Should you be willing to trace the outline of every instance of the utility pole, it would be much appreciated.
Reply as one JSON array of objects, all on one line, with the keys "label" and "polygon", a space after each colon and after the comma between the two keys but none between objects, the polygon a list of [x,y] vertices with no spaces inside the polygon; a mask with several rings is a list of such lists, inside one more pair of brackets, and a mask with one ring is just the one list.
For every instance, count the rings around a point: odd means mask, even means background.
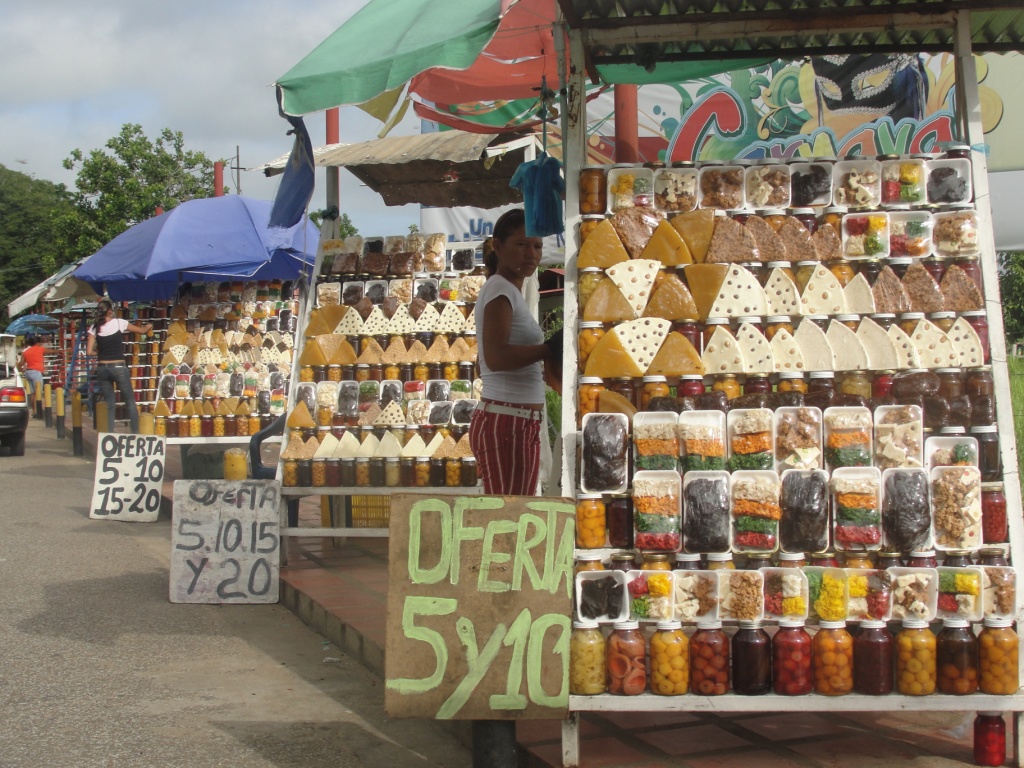
[{"label": "utility pole", "polygon": [[242,168],[240,164],[240,149],[238,145],[236,145],[236,156],[234,165],[230,166],[230,169],[235,172],[235,176],[236,194],[242,195],[241,180],[241,174]]}]

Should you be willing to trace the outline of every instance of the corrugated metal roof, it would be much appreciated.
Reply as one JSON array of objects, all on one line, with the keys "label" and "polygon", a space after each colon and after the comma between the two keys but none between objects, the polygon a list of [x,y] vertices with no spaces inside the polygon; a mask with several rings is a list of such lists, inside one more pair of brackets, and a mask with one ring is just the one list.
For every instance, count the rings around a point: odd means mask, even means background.
[{"label": "corrugated metal roof", "polygon": [[571,28],[580,30],[593,65],[634,64],[647,68],[657,61],[678,61],[767,55],[785,57],[851,53],[952,52],[954,47],[954,21],[958,11],[971,11],[972,49],[977,52],[1024,51],[1024,5],[1020,2],[984,2],[980,0],[558,0]]}]

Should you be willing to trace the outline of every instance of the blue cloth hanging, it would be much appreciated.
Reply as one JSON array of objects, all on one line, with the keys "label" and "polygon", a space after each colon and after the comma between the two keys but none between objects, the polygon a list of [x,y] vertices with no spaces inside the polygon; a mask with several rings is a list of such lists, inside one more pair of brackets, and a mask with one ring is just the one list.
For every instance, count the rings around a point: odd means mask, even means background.
[{"label": "blue cloth hanging", "polygon": [[530,237],[542,237],[556,234],[561,235],[564,231],[563,208],[563,197],[565,186],[560,162],[543,151],[536,159],[521,163],[510,181],[510,187],[521,190],[524,200],[525,222],[526,235]]}]

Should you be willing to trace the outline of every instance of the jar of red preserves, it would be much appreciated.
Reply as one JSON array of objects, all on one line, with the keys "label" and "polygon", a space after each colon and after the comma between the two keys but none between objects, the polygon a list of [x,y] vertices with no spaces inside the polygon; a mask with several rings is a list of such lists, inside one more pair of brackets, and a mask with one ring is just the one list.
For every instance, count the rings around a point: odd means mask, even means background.
[{"label": "jar of red preserves", "polygon": [[681,397],[696,397],[705,393],[706,389],[704,382],[703,376],[696,374],[682,375],[677,392]]},{"label": "jar of red preserves", "polygon": [[675,570],[692,571],[702,570],[701,559],[700,554],[696,553],[678,552],[675,557]]},{"label": "jar of red preserves", "polygon": [[771,640],[759,621],[740,621],[738,630],[732,639],[732,682],[734,693],[741,695],[759,695],[769,693],[772,689],[771,658]]},{"label": "jar of red preserves", "polygon": [[911,551],[906,562],[906,567],[911,568],[933,568],[937,567],[937,562],[935,550],[923,550],[921,551]]},{"label": "jar of red preserves", "polygon": [[696,631],[690,641],[690,689],[692,693],[706,696],[723,695],[729,691],[730,652],[730,642],[719,621],[699,622]]},{"label": "jar of red preserves", "polygon": [[981,766],[1003,766],[1006,760],[1006,727],[1002,712],[979,712],[974,720],[973,733],[973,756],[975,764]]},{"label": "jar of red preserves", "polygon": [[633,521],[632,498],[627,494],[618,494],[610,497],[606,504],[606,520],[608,528],[609,543],[612,547],[623,548],[630,548],[634,545],[633,534]]},{"label": "jar of red preserves", "polygon": [[772,646],[773,691],[780,695],[800,695],[812,693],[811,661],[811,638],[804,627],[804,622],[796,620],[780,620],[778,630],[773,638]]},{"label": "jar of red preserves", "polygon": [[608,693],[620,695],[639,695],[646,690],[646,646],[637,621],[627,621],[614,622],[613,629],[607,640],[607,651]]},{"label": "jar of red preserves", "polygon": [[979,258],[975,256],[959,256],[952,259],[952,264],[959,267],[962,270],[973,280],[980,290],[984,295],[984,290],[982,284],[982,275]]},{"label": "jar of red preserves", "polygon": [[982,484],[982,520],[983,542],[987,544],[1007,543],[1008,539],[1007,505],[1002,482],[987,482]]},{"label": "jar of red preserves", "polygon": [[747,376],[743,386],[743,394],[764,394],[772,392],[772,387],[767,375],[753,374]]},{"label": "jar of red preserves", "polygon": [[854,692],[866,695],[887,695],[893,691],[894,640],[884,621],[872,620],[861,621],[861,630],[853,642],[853,670]]},{"label": "jar of red preserves", "polygon": [[963,312],[962,315],[976,332],[979,338],[983,352],[983,362],[987,364],[990,362],[991,358],[989,334],[989,326],[985,310],[975,310],[971,311]]},{"label": "jar of red preserves", "polygon": [[876,399],[890,397],[892,392],[894,380],[895,371],[889,370],[883,370],[875,373],[872,380],[871,396]]},{"label": "jar of red preserves", "polygon": [[679,333],[691,343],[695,350],[700,350],[701,338],[700,329],[697,323],[693,320],[682,320],[675,323],[672,329]]}]

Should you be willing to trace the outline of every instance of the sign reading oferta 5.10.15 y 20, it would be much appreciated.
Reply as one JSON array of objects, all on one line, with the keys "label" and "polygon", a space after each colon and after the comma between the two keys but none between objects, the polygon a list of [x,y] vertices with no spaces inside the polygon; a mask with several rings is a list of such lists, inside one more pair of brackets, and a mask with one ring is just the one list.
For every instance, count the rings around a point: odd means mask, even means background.
[{"label": "sign reading oferta 5.10.15 y 20", "polygon": [[431,498],[411,493],[392,496],[391,511],[386,654],[386,711],[392,716],[446,719],[564,718],[567,714],[569,649],[574,540],[574,505],[570,502],[553,498],[476,496]]}]

